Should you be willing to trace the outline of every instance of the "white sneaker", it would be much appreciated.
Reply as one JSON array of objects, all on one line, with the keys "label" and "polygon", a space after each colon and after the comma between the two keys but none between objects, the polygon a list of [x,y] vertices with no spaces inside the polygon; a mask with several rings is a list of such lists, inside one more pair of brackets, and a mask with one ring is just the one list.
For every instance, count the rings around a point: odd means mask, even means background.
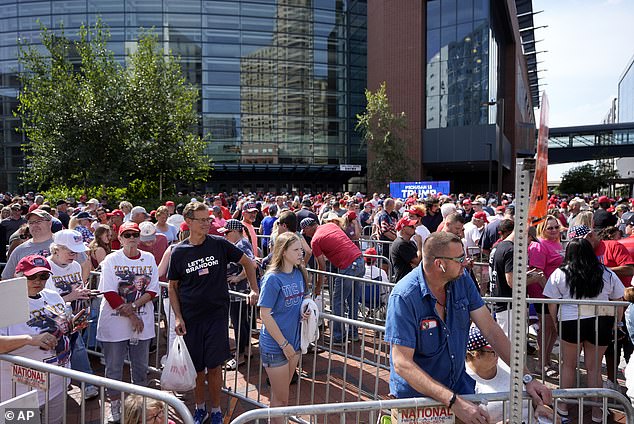
[{"label": "white sneaker", "polygon": [[121,401],[119,400],[112,400],[110,406],[110,415],[108,419],[109,424],[110,423],[119,423],[121,419],[120,406],[121,408]]},{"label": "white sneaker", "polygon": [[91,400],[97,398],[99,395],[99,390],[96,386],[92,385],[88,385],[85,387],[84,394],[84,400]]}]

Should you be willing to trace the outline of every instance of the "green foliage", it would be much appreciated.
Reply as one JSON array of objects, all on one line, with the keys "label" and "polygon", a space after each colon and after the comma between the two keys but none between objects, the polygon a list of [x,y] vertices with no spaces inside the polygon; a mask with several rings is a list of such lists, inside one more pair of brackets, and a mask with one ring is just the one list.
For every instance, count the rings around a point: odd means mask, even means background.
[{"label": "green foliage", "polygon": [[81,26],[76,41],[65,37],[63,30],[58,34],[42,27],[41,40],[45,53],[30,45],[21,44],[19,60],[23,70],[20,76],[23,87],[18,96],[18,114],[28,141],[23,147],[27,158],[26,181],[41,189],[53,186],[82,187],[86,191],[105,185],[130,189],[135,180],[150,182],[147,187],[140,187],[133,192],[158,193],[158,180],[161,175],[165,186],[178,180],[189,182],[208,177],[209,160],[204,154],[205,143],[197,133],[197,89],[186,82],[176,58],[163,53],[154,34],[150,32],[143,33],[134,52],[129,56],[129,66],[124,67],[117,63],[107,45],[111,34],[99,19],[94,27]]},{"label": "green foliage", "polygon": [[587,164],[576,167],[569,170],[563,174],[561,183],[558,188],[558,192],[569,194],[594,193],[598,193],[600,190],[609,186],[609,181],[619,177],[618,172],[608,165],[603,163],[598,163],[597,165]]},{"label": "green foliage", "polygon": [[368,151],[372,162],[368,164],[368,184],[370,191],[383,190],[387,187],[391,181],[403,181],[408,178],[413,162],[407,155],[405,142],[399,135],[399,131],[406,128],[406,118],[404,112],[398,115],[392,112],[386,90],[386,85],[384,81],[375,93],[365,89],[367,105],[365,113],[357,115],[357,124],[355,129],[361,132],[363,139],[368,144]]}]

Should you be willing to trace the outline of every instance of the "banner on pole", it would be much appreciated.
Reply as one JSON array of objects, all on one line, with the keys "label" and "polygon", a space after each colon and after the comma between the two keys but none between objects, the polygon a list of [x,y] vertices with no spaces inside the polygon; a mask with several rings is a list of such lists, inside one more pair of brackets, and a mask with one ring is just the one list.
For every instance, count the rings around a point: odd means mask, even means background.
[{"label": "banner on pole", "polygon": [[530,198],[528,220],[529,226],[535,226],[545,219],[547,215],[548,188],[547,183],[548,149],[548,144],[549,122],[548,123],[549,108],[548,97],[544,91],[541,101],[540,118],[540,123],[538,135],[535,173],[530,194]]}]

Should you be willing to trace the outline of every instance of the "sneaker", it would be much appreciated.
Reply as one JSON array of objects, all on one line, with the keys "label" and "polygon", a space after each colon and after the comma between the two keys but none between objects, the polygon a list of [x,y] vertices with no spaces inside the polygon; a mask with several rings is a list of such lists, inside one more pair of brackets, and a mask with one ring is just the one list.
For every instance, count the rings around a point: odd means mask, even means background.
[{"label": "sneaker", "polygon": [[208,420],[209,416],[209,415],[206,408],[204,409],[197,408],[194,412],[194,424],[202,424]]},{"label": "sneaker", "polygon": [[109,424],[110,423],[119,423],[121,419],[120,409],[121,405],[121,401],[119,400],[112,400],[110,406],[110,415],[108,419]]},{"label": "sneaker", "polygon": [[332,342],[332,345],[335,346],[344,346],[346,345],[346,341],[344,340],[338,340],[334,339]]},{"label": "sneaker", "polygon": [[99,390],[96,386],[92,385],[87,385],[85,388],[83,396],[85,401],[86,400],[91,400],[96,398],[99,397]]},{"label": "sneaker", "polygon": [[223,415],[221,411],[211,412],[211,419],[210,424],[223,424]]}]

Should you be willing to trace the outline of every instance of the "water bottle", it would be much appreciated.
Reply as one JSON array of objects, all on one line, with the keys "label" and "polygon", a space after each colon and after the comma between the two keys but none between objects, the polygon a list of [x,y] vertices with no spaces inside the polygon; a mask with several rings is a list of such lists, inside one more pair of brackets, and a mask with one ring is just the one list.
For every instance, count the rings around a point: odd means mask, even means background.
[{"label": "water bottle", "polygon": [[129,345],[134,346],[138,345],[139,341],[139,333],[137,330],[133,330],[131,336],[129,340]]}]

